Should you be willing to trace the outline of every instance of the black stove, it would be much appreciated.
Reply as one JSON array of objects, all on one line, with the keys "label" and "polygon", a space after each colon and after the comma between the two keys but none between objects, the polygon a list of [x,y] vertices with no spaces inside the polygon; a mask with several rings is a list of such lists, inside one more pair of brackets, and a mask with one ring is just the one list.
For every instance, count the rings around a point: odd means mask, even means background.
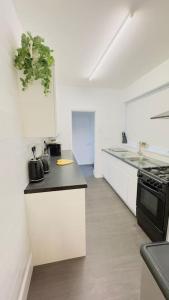
[{"label": "black stove", "polygon": [[143,169],[143,173],[144,171],[148,174],[159,181],[163,183],[164,181],[165,185],[167,182],[169,185],[169,166],[163,166],[163,167],[147,168]]},{"label": "black stove", "polygon": [[152,241],[157,242],[166,240],[166,235],[167,231],[169,214],[169,166],[159,167],[147,168],[139,170],[138,175],[137,203],[137,219],[138,223],[142,228],[148,235]]}]

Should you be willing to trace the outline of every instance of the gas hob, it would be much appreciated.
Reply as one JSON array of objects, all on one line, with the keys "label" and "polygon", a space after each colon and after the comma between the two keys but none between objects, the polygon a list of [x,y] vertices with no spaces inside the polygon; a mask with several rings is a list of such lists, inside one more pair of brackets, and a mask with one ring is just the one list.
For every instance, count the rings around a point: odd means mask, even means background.
[{"label": "gas hob", "polygon": [[144,172],[144,171],[148,174],[156,179],[157,179],[162,182],[168,183],[169,185],[169,166],[164,166],[166,167],[160,167],[146,168],[142,171]]}]

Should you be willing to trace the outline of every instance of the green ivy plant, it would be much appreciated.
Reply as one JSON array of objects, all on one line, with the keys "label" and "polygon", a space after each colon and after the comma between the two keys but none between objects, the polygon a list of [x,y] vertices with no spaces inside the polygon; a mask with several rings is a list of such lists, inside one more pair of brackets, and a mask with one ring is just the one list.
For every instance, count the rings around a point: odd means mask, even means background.
[{"label": "green ivy plant", "polygon": [[33,37],[30,32],[22,33],[21,42],[21,48],[17,49],[14,61],[15,66],[18,70],[22,71],[23,75],[20,79],[21,81],[23,91],[35,80],[40,80],[42,85],[44,89],[44,94],[47,95],[50,91],[50,86],[52,75],[52,66],[54,63],[54,58],[52,55],[53,50],[44,44],[44,39],[39,36]]}]

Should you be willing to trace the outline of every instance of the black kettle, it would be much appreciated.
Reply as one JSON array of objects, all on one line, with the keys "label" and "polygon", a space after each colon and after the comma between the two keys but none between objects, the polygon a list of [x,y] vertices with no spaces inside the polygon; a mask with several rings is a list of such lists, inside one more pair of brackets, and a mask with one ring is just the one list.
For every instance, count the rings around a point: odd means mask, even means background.
[{"label": "black kettle", "polygon": [[50,157],[48,153],[48,150],[46,142],[44,140],[44,147],[42,156],[40,158],[42,162],[45,175],[47,173],[49,173],[50,167]]},{"label": "black kettle", "polygon": [[41,159],[36,158],[36,154],[35,156],[36,151],[36,147],[34,145],[32,148],[33,156],[35,157],[28,162],[29,179],[30,182],[38,182],[43,180],[44,178],[44,171],[43,164],[41,160]]},{"label": "black kettle", "polygon": [[40,158],[40,159],[42,162],[45,175],[47,173],[49,173],[50,167],[50,159],[48,154],[43,154]]}]

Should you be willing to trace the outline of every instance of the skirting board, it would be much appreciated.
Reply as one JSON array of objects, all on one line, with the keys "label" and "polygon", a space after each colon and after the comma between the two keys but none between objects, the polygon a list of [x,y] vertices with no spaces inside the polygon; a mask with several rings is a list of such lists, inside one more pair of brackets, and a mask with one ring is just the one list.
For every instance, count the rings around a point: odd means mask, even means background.
[{"label": "skirting board", "polygon": [[26,267],[25,272],[24,274],[22,283],[19,295],[18,300],[26,300],[27,298],[29,288],[32,275],[33,269],[32,258],[32,254],[30,254]]}]

